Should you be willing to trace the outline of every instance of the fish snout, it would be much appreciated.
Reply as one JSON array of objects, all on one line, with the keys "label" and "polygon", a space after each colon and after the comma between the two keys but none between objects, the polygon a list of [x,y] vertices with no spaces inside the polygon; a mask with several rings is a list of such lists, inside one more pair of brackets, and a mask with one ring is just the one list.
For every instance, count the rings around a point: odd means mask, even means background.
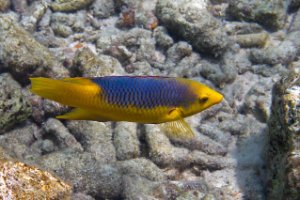
[{"label": "fish snout", "polygon": [[212,93],[210,98],[212,102],[212,104],[216,104],[220,103],[223,99],[223,95],[222,94],[218,92],[214,92],[213,95]]}]

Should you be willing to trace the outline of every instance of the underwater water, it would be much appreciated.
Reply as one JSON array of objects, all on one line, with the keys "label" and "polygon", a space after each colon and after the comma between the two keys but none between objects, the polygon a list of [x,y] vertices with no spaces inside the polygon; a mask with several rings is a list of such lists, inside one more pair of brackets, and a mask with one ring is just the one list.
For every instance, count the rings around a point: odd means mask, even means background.
[{"label": "underwater water", "polygon": [[[292,200],[300,198],[299,153],[299,106],[300,4],[298,0],[252,0],[152,0],[53,0],[0,0],[0,199],[56,199],[206,199],[242,200],[287,199]],[[30,77],[46,77],[56,79],[72,77],[99,77],[104,76],[157,76],[187,78],[204,84],[223,95],[223,100],[201,112],[184,119],[195,137],[168,137],[159,124],[145,124],[130,122],[103,122],[88,120],[62,120],[54,117],[68,113],[72,108],[31,93]],[[126,89],[134,90],[133,82],[122,82],[125,95],[112,97],[120,101],[124,99],[124,105],[131,105],[126,96]],[[157,103],[153,97],[163,101],[163,93],[157,94],[151,90],[151,104],[145,97],[141,100],[152,108],[154,104],[165,105],[161,102]],[[176,110],[176,92],[170,91],[171,111]],[[66,94],[66,89],[58,87],[55,92]],[[79,99],[81,95],[69,94]],[[128,95],[129,99],[139,100]],[[147,90],[143,87],[144,96]]]}]

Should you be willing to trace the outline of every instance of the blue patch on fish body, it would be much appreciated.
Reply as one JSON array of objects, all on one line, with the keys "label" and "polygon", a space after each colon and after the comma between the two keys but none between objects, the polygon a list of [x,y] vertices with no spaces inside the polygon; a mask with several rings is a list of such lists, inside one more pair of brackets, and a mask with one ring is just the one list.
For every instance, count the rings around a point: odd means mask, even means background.
[{"label": "blue patch on fish body", "polygon": [[122,107],[126,107],[130,105],[134,106],[138,108],[143,108],[150,109],[159,106],[177,107],[180,106],[188,107],[190,103],[196,100],[196,97],[190,89],[185,85],[181,83],[174,78],[154,77],[141,77],[119,76],[112,76],[108,77],[103,77],[93,78],[92,81],[99,85],[102,90],[103,97],[108,103],[118,105]]}]

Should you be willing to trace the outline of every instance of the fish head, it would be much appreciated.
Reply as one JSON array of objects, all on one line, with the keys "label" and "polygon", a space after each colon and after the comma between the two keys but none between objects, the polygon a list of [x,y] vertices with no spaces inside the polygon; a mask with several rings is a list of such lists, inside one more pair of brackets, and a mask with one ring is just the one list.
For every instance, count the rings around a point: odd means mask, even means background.
[{"label": "fish head", "polygon": [[207,86],[198,82],[192,82],[190,85],[191,92],[193,92],[195,99],[188,108],[183,109],[183,112],[185,116],[189,116],[195,114],[204,110],[214,105],[219,103],[223,100],[223,96],[222,94]]}]

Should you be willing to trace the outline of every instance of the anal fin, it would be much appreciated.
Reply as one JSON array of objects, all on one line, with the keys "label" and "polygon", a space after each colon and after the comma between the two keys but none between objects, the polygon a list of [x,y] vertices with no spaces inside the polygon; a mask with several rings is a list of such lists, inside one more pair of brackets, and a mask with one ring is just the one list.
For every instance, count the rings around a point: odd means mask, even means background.
[{"label": "anal fin", "polygon": [[168,122],[160,124],[163,130],[168,137],[175,138],[186,139],[190,139],[194,137],[194,134],[190,126],[185,122],[183,118],[180,118],[179,120]]},{"label": "anal fin", "polygon": [[56,116],[56,118],[60,119],[77,120],[89,120],[105,122],[110,120],[104,117],[99,113],[86,109],[79,108],[75,108],[69,112],[62,115]]}]

